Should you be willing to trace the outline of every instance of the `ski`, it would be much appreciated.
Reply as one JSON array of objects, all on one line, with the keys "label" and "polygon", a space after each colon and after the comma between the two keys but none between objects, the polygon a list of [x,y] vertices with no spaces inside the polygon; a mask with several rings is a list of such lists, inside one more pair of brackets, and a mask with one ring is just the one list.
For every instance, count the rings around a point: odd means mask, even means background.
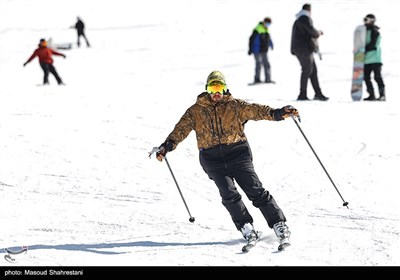
[{"label": "ski", "polygon": [[4,256],[5,260],[11,263],[15,263],[16,261],[16,259],[11,257],[8,253],[7,255]]},{"label": "ski", "polygon": [[28,248],[26,247],[21,247],[21,249],[16,251],[12,250],[8,248],[3,249],[9,254],[14,255],[20,254],[26,252],[27,252]]},{"label": "ski", "polygon": [[4,257],[8,262],[15,263],[16,261],[16,259],[11,256],[14,255],[18,255],[24,253],[26,253],[28,249],[28,247],[24,247],[26,246],[20,248],[22,249],[19,250],[12,250],[8,248],[4,248],[5,252],[7,253]]},{"label": "ski", "polygon": [[255,240],[249,241],[246,245],[242,247],[242,252],[245,253],[249,252],[257,243],[261,238],[262,233],[261,231],[257,231],[257,238]]}]

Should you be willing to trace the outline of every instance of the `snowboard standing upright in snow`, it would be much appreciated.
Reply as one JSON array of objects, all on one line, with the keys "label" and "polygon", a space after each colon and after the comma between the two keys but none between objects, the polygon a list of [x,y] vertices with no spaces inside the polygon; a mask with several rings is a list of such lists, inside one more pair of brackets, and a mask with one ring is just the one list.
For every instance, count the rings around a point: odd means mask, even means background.
[{"label": "snowboard standing upright in snow", "polygon": [[353,101],[360,101],[362,97],[363,90],[364,70],[365,51],[366,39],[366,29],[365,25],[360,25],[355,28],[354,34],[354,41],[353,56],[354,54],[353,63],[353,73],[352,77],[351,96]]}]

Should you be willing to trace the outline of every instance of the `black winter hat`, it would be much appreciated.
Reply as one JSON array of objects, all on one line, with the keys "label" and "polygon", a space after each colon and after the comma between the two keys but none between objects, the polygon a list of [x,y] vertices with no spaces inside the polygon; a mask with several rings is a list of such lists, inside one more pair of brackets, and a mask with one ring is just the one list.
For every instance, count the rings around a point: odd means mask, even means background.
[{"label": "black winter hat", "polygon": [[272,23],[272,21],[270,17],[265,17],[267,18],[264,18],[263,22],[266,23]]},{"label": "black winter hat", "polygon": [[374,23],[376,19],[374,15],[372,14],[367,14],[364,19],[364,22],[369,23]]},{"label": "black winter hat", "polygon": [[365,16],[367,17],[366,18],[374,19],[375,21],[375,16],[373,14],[369,14]]},{"label": "black winter hat", "polygon": [[38,46],[43,47],[47,46],[47,43],[45,39],[43,38],[41,38],[39,43]]},{"label": "black winter hat", "polygon": [[309,3],[305,4],[302,6],[303,11],[304,10],[311,11],[311,4],[307,4]]}]

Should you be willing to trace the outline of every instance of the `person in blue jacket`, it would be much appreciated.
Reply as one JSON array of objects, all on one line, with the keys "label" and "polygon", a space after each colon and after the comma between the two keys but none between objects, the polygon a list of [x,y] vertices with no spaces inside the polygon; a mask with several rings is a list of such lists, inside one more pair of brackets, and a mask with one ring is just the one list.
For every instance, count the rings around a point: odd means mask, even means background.
[{"label": "person in blue jacket", "polygon": [[[386,101],[385,92],[385,86],[382,78],[381,71],[382,67],[381,48],[380,44],[381,40],[381,36],[379,31],[379,27],[375,25],[375,16],[372,14],[368,14],[364,19],[364,24],[367,30],[366,41],[365,55],[364,64],[364,78],[369,96],[363,100],[372,101],[377,100],[382,101]],[[372,72],[374,75],[374,79],[378,86],[379,94],[379,98],[376,99],[373,85],[371,80],[371,76]]]},{"label": "person in blue jacket", "polygon": [[273,43],[269,31],[269,26],[271,25],[272,21],[270,17],[266,17],[263,21],[259,22],[257,26],[254,28],[252,33],[249,39],[249,48],[248,53],[249,55],[253,54],[255,59],[255,70],[254,83],[260,83],[262,82],[260,78],[261,71],[261,67],[265,68],[264,69],[265,75],[265,83],[276,83],[271,80],[271,67],[268,58],[268,50],[269,48],[273,49]]}]

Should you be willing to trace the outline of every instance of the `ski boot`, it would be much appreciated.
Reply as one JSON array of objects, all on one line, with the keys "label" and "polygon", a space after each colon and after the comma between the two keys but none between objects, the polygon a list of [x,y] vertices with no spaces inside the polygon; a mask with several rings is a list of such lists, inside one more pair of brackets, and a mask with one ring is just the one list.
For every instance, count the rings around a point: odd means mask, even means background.
[{"label": "ski boot", "polygon": [[242,247],[242,252],[247,253],[250,249],[254,247],[259,240],[261,235],[261,232],[256,232],[254,229],[253,225],[249,223],[247,223],[242,227],[241,231],[243,235],[243,237],[247,240],[247,244],[246,245]]},{"label": "ski boot", "polygon": [[286,223],[282,221],[275,224],[274,224],[273,228],[277,237],[278,237],[280,244],[278,247],[278,250],[281,251],[285,249],[287,247],[291,245],[289,240],[291,233],[289,230],[288,226],[285,224]]}]

